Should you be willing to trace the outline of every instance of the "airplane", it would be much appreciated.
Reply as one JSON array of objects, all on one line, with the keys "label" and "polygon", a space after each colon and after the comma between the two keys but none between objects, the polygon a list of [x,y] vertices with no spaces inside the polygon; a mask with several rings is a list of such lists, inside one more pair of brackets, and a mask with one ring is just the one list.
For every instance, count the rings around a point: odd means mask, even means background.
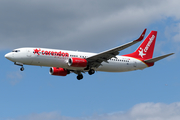
[{"label": "airplane", "polygon": [[65,76],[71,73],[73,73],[77,74],[77,79],[79,80],[83,79],[83,77],[82,73],[88,72],[90,76],[91,75],[95,73],[95,71],[111,72],[123,72],[137,70],[142,70],[148,67],[150,67],[154,65],[154,63],[162,59],[174,54],[175,53],[172,53],[157,57],[153,58],[153,55],[155,43],[157,35],[157,31],[151,31],[150,33],[137,49],[135,52],[128,54],[123,55],[119,55],[120,51],[133,45],[143,40],[147,29],[144,29],[144,30],[138,39],[137,39],[125,44],[103,52],[99,53],[80,52],[78,51],[60,50],[56,49],[40,48],[34,48],[28,47],[20,48],[16,49],[11,52],[6,54],[5,57],[11,61],[16,65],[17,65],[21,66],[20,70],[23,71],[24,69],[23,65],[27,65],[42,66],[50,67],[49,73],[52,75],[61,76]]}]

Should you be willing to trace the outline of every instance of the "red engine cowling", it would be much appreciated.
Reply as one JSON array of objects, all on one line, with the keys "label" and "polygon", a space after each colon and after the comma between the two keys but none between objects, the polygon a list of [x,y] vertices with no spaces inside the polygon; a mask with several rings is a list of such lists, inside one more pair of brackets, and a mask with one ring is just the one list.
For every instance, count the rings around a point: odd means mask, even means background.
[{"label": "red engine cowling", "polygon": [[87,60],[82,58],[69,58],[68,61],[68,65],[74,67],[86,67],[87,65]]},{"label": "red engine cowling", "polygon": [[50,72],[48,72],[52,75],[61,76],[66,76],[68,73],[68,71],[63,69],[64,68],[51,67],[50,70]]}]

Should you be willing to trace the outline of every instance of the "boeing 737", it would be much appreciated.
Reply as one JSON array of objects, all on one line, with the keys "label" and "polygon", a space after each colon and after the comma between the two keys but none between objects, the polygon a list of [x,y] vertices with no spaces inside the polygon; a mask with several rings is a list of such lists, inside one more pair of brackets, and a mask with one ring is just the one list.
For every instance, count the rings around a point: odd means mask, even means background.
[{"label": "boeing 737", "polygon": [[42,66],[50,67],[50,69],[49,73],[52,75],[61,76],[65,76],[71,73],[73,73],[77,74],[77,79],[79,80],[83,79],[83,77],[82,73],[88,72],[90,76],[91,75],[95,73],[95,71],[111,72],[123,72],[137,70],[141,70],[145,68],[153,66],[155,62],[159,61],[160,60],[173,54],[175,53],[172,53],[161,56],[153,58],[153,55],[154,49],[157,33],[157,31],[151,31],[150,33],[142,43],[137,49],[136,51],[130,54],[128,54],[120,56],[119,53],[120,51],[137,43],[143,40],[143,39],[145,35],[146,29],[145,29],[139,38],[135,40],[125,44],[106,51],[104,51],[100,53],[92,53],[75,51],[61,50],[56,49],[38,48],[25,47],[16,49],[11,52],[6,54],[5,57],[11,61],[16,65],[17,65],[21,66],[20,70],[23,71],[24,69],[23,65],[27,65]]}]

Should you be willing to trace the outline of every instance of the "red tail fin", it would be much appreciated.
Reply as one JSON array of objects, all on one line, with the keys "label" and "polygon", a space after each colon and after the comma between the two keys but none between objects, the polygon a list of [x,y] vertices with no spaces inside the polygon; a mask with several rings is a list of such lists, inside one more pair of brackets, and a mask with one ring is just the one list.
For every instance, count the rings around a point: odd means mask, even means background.
[{"label": "red tail fin", "polygon": [[153,56],[154,49],[157,33],[157,31],[151,31],[151,32],[146,38],[143,42],[138,48],[136,51],[130,54],[124,55],[122,56],[127,56],[137,58],[143,60],[151,59]]}]

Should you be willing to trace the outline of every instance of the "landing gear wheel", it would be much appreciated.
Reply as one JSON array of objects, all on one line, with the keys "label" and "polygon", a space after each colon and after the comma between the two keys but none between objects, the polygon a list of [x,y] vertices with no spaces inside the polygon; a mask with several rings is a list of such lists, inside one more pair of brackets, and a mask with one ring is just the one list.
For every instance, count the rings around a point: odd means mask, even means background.
[{"label": "landing gear wheel", "polygon": [[81,74],[77,76],[78,81],[79,80],[83,79],[83,75]]},{"label": "landing gear wheel", "polygon": [[23,71],[24,71],[24,67],[21,67],[20,70]]},{"label": "landing gear wheel", "polygon": [[90,76],[91,75],[95,73],[95,70],[94,69],[90,69],[88,72]]}]

